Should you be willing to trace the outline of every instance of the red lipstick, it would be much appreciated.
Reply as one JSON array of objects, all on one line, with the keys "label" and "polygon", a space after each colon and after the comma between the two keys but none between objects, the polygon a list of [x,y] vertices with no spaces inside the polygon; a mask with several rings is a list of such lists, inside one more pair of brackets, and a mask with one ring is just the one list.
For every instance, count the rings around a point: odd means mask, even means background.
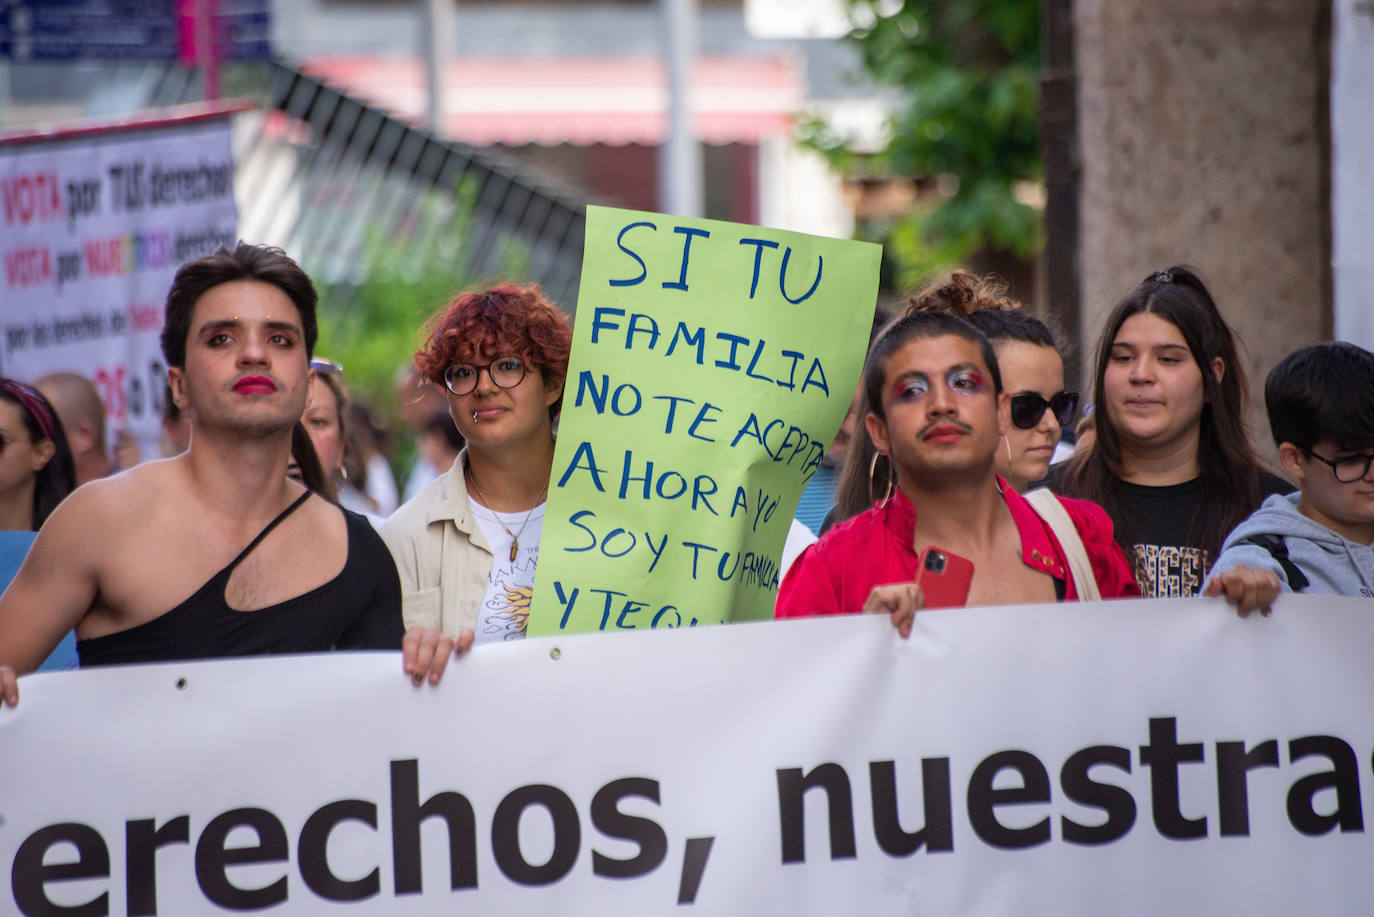
[{"label": "red lipstick", "polygon": [[269,394],[276,390],[275,382],[265,377],[257,376],[246,376],[237,381],[232,389],[237,393],[245,395],[254,394]]},{"label": "red lipstick", "polygon": [[961,425],[946,423],[941,423],[925,430],[920,438],[926,441],[941,443],[950,443],[955,442],[967,435],[970,431]]}]

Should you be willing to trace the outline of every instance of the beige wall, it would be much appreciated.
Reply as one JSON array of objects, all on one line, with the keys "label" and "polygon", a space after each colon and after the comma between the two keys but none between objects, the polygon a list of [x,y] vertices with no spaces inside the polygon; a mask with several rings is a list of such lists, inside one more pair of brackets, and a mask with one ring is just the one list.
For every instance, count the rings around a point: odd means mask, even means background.
[{"label": "beige wall", "polygon": [[1267,451],[1270,446],[1262,405],[1262,378],[1287,351],[1331,335],[1328,91],[1329,0],[1075,0],[1075,17],[1081,165],[1079,258],[1085,363],[1090,374],[1091,353],[1107,311],[1147,273],[1176,262],[1198,267],[1248,353],[1256,443]]}]

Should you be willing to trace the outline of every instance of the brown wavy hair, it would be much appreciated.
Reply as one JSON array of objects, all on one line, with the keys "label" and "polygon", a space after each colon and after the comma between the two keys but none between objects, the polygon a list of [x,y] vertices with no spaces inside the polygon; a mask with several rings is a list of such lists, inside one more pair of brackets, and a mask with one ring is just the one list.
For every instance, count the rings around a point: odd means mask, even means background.
[{"label": "brown wavy hair", "polygon": [[934,311],[948,313],[967,318],[977,312],[990,310],[1003,311],[1020,310],[1022,303],[1009,295],[1006,283],[993,275],[980,276],[960,267],[944,277],[931,281],[909,296],[905,314]]},{"label": "brown wavy hair", "polygon": [[[546,382],[552,380],[561,385],[566,377],[572,338],[571,324],[566,314],[546,298],[537,285],[525,287],[513,284],[501,284],[482,291],[467,291],[458,294],[425,324],[425,343],[414,355],[414,366],[422,378],[443,387],[445,370],[455,362],[472,359],[482,354],[491,357],[507,354],[516,355],[538,369]],[[556,419],[561,408],[562,395],[550,408],[550,418]]]}]

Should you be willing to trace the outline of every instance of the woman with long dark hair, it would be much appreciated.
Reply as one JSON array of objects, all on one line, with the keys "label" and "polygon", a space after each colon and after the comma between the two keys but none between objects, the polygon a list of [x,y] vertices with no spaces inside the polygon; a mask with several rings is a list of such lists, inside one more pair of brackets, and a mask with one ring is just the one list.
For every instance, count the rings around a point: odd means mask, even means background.
[{"label": "woman with long dark hair", "polygon": [[1097,348],[1094,374],[1096,445],[1057,467],[1052,485],[1061,493],[1099,503],[1112,519],[1118,540],[1133,564],[1141,590],[1147,596],[1197,595],[1227,533],[1256,509],[1267,494],[1292,491],[1291,485],[1264,470],[1254,451],[1245,424],[1247,387],[1234,336],[1196,270],[1178,265],[1147,276],[1108,316]]},{"label": "woman with long dark hair", "polygon": [[35,388],[8,378],[0,378],[0,530],[37,531],[52,511],[75,488],[75,471],[69,446],[60,422],[48,401]]}]

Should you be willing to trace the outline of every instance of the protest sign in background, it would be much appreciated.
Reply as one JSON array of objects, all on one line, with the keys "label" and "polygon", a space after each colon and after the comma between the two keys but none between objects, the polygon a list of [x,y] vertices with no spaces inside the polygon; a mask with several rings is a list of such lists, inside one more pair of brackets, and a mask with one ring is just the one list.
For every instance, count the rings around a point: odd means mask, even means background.
[{"label": "protest sign in background", "polygon": [[772,617],[781,549],[802,488],[821,460],[853,397],[870,333],[877,289],[880,248],[875,245],[707,220],[589,207],[577,321],[540,550],[529,632],[539,634],[683,625]]},{"label": "protest sign in background", "polygon": [[166,373],[159,342],[166,293],[178,265],[236,241],[229,115],[218,111],[211,115],[170,116],[148,123],[91,131],[55,132],[50,139],[0,141],[0,255],[3,259],[3,307],[0,311],[0,374],[30,382],[49,372],[72,371],[92,379],[106,405],[109,426],[134,432],[147,456],[157,441]]},{"label": "protest sign in background", "polygon": [[1220,600],[1161,600],[922,612],[908,642],[876,615],[609,635],[572,635],[484,646],[452,665],[438,688],[410,686],[395,654],[347,654],[80,671],[22,678],[19,708],[1,710],[0,912],[36,915],[89,904],[85,913],[194,914],[253,907],[291,914],[880,915],[1083,917],[1173,914],[1353,915],[1374,901],[1370,818],[1374,620],[1369,601],[1282,596],[1270,619],[1239,620]]}]

